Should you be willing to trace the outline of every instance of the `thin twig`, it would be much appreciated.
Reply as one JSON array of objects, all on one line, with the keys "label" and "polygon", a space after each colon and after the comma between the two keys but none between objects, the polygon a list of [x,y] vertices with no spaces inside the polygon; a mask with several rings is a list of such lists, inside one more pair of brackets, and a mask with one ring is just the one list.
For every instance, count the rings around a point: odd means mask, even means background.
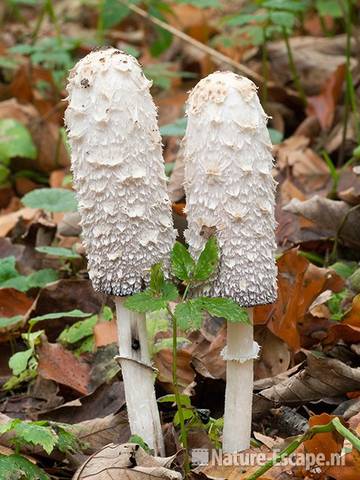
[{"label": "thin twig", "polygon": [[251,78],[260,84],[265,83],[265,79],[259,74],[248,67],[243,65],[209,46],[193,38],[185,33],[150,14],[148,12],[137,6],[132,4],[125,0],[118,0],[128,7],[132,11],[142,17],[152,22],[152,23],[169,32],[175,36],[197,48],[220,62],[223,62],[228,64],[235,68],[238,72]]}]

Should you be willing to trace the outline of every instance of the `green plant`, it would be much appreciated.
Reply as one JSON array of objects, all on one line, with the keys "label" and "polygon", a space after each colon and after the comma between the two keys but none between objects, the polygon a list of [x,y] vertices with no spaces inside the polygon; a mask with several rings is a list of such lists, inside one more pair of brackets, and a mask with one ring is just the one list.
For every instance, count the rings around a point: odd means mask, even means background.
[{"label": "green plant", "polygon": [[51,212],[60,212],[77,211],[77,202],[74,191],[60,188],[42,188],[31,191],[22,198],[22,202],[26,207],[42,209]]},{"label": "green plant", "polygon": [[[32,333],[33,328],[39,323],[43,321],[57,319],[66,317],[73,318],[83,318],[88,317],[92,314],[83,312],[79,310],[71,310],[73,311],[51,313],[40,316],[34,317],[28,321],[29,326],[28,331],[21,336],[24,342],[28,348],[23,351],[17,352],[10,357],[9,366],[13,375],[3,386],[4,390],[12,390],[31,380],[36,377],[37,373],[38,361],[35,347],[41,343],[41,336],[44,332],[42,329]],[[0,327],[8,327],[17,324],[21,325],[24,320],[21,315],[9,318],[0,318]],[[86,334],[82,335],[78,333],[79,340],[93,334],[86,329]],[[64,338],[75,339],[75,335],[70,332],[67,336],[64,332]],[[88,351],[81,345],[77,345],[81,354],[81,346],[84,351]],[[85,330],[80,328],[80,333]],[[76,323],[72,326],[76,329]],[[72,343],[70,341],[63,343]]]},{"label": "green plant", "polygon": [[50,478],[43,470],[26,458],[20,455],[16,454],[8,455],[8,456],[0,454],[0,477],[4,480],[11,480],[15,478],[18,480],[50,480]]},{"label": "green plant", "polygon": [[332,293],[330,299],[326,302],[331,314],[331,315],[330,319],[334,321],[341,321],[345,313],[343,308],[343,304],[346,299],[347,299],[349,295],[349,291],[346,289],[342,291],[337,293]]},{"label": "green plant", "polygon": [[28,333],[22,334],[22,338],[27,346],[26,350],[18,352],[11,356],[9,362],[9,366],[12,371],[13,375],[3,386],[3,390],[12,390],[18,387],[22,384],[31,380],[36,377],[37,373],[38,361],[36,355],[35,347],[41,343],[41,336],[44,332],[42,329],[33,333]]},{"label": "green plant", "polygon": [[58,273],[52,269],[42,269],[30,274],[26,276],[20,274],[16,268],[16,261],[15,257],[11,256],[0,259],[0,288],[12,288],[20,291],[25,292],[33,288],[40,288],[45,286],[48,284],[58,280]]},{"label": "green plant", "polygon": [[14,445],[17,453],[19,453],[20,449],[25,446],[40,446],[49,456],[56,447],[62,453],[69,452],[74,453],[81,450],[81,446],[77,438],[68,430],[68,426],[64,424],[46,421],[26,422],[19,419],[14,419],[4,424],[0,425],[0,434],[9,433],[13,434],[11,441]]},{"label": "green plant", "polygon": [[35,159],[37,155],[37,150],[29,131],[23,124],[14,119],[0,119],[0,184],[7,182],[10,175],[11,160],[16,157],[21,157],[31,159]]},{"label": "green plant", "polygon": [[[178,329],[185,331],[199,329],[206,311],[211,315],[221,317],[231,322],[249,323],[247,311],[238,306],[233,300],[226,298],[218,298],[200,297],[188,299],[189,290],[202,284],[214,274],[218,265],[219,255],[216,237],[211,237],[207,242],[197,261],[193,259],[185,246],[180,243],[176,242],[171,253],[171,269],[172,273],[185,289],[181,296],[176,284],[166,280],[163,271],[161,263],[154,265],[151,270],[151,276],[149,288],[126,299],[124,306],[130,310],[142,313],[153,312],[162,309],[166,309],[172,322],[172,348],[173,356],[172,369],[174,396],[177,407],[176,421],[180,426],[180,438],[186,452],[188,448],[186,427],[185,425],[186,417],[189,413],[184,412],[184,399],[179,390],[177,375],[177,359]],[[189,472],[189,460],[186,456],[186,471]],[[175,308],[173,302],[177,301]]]},{"label": "green plant", "polygon": [[[59,92],[62,90],[64,82],[69,70],[73,67],[74,63],[73,53],[81,43],[80,39],[65,37],[61,37],[61,42],[59,37],[44,37],[46,38],[37,39],[31,44],[19,44],[9,49],[10,54],[28,55],[33,65],[41,65],[51,72],[55,86],[58,88]],[[42,89],[46,88],[46,85],[42,84],[37,85]]]},{"label": "green plant", "polygon": [[[191,405],[191,401],[189,396],[181,394],[179,399],[182,405],[185,429],[187,433],[194,428],[200,428],[207,432],[209,438],[216,448],[221,448],[221,437],[224,423],[223,418],[215,419],[210,416],[208,410],[197,409]],[[176,397],[172,394],[168,394],[158,399],[158,403],[171,403],[176,405]],[[180,426],[180,421],[179,412],[178,410],[174,417],[173,422],[175,426]]]},{"label": "green plant", "polygon": [[300,15],[304,13],[309,5],[309,1],[305,0],[260,0],[248,7],[248,11],[226,17],[222,22],[231,27],[236,27],[237,31],[237,38],[245,44],[249,44],[262,47],[262,71],[265,81],[263,87],[263,101],[267,100],[267,87],[269,70],[267,44],[268,41],[279,36],[283,38],[286,48],[289,66],[295,86],[302,101],[306,106],[306,96],[300,80],[299,74],[297,70],[289,40],[291,34]]}]

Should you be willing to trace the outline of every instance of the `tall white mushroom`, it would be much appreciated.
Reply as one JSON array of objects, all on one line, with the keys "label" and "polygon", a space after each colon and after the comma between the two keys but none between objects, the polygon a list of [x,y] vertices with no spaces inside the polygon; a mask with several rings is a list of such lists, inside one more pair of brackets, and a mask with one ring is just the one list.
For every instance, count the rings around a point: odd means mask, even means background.
[{"label": "tall white mushroom", "polygon": [[[206,232],[215,232],[220,250],[220,260],[217,275],[202,290],[201,294],[229,297],[245,308],[274,302],[276,298],[276,276],[277,272],[274,255],[276,246],[274,234],[275,223],[274,214],[274,202],[275,183],[271,174],[273,159],[271,152],[271,142],[266,125],[267,118],[260,104],[253,81],[230,72],[217,72],[201,80],[191,93],[187,105],[188,125],[184,141],[185,157],[185,187],[187,203],[188,230],[184,233],[193,254],[198,255],[206,242]],[[224,452],[242,451],[250,446],[253,380],[253,359],[258,356],[259,347],[253,340],[253,326],[227,322],[227,346],[223,353],[227,366],[223,444]],[[249,315],[252,320],[252,309],[249,308]]]},{"label": "tall white mushroom", "polygon": [[136,59],[114,48],[94,51],[78,62],[71,72],[68,85],[69,103],[65,116],[72,153],[72,168],[81,217],[82,235],[88,259],[89,274],[95,289],[115,297],[118,325],[120,361],[124,383],[129,422],[132,433],[141,436],[157,454],[164,454],[164,447],[159,416],[154,389],[154,375],[148,352],[145,315],[131,312],[123,306],[124,297],[140,291],[148,281],[151,266],[168,258],[175,238],[165,178],[160,135],[157,123],[157,112],[150,93],[151,82],[146,79]]}]

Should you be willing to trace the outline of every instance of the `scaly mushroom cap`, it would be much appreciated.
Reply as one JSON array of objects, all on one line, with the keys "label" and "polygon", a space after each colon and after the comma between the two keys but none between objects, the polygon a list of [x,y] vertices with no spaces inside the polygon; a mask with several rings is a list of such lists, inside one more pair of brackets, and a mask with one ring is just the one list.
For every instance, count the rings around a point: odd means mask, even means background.
[{"label": "scaly mushroom cap", "polygon": [[141,290],[147,281],[150,267],[156,263],[167,259],[175,238],[169,201],[167,193],[160,134],[157,124],[157,112],[150,93],[151,82],[146,79],[136,59],[116,49],[110,48],[106,50],[92,52],[78,62],[70,74],[68,83],[69,103],[65,116],[72,153],[72,168],[79,206],[84,244],[88,258],[89,274],[95,289],[113,295],[125,296]]},{"label": "scaly mushroom cap", "polygon": [[274,255],[276,247],[275,236],[274,204],[275,182],[271,173],[273,162],[271,142],[266,125],[267,118],[260,104],[256,91],[256,86],[248,79],[229,72],[217,72],[201,80],[191,93],[187,105],[188,125],[184,141],[185,157],[185,187],[187,202],[188,229],[184,234],[193,254],[198,255],[206,242],[207,234],[215,231],[221,252],[218,274],[202,293],[232,298],[242,306],[246,307],[274,302],[276,298],[276,278],[277,272]]}]

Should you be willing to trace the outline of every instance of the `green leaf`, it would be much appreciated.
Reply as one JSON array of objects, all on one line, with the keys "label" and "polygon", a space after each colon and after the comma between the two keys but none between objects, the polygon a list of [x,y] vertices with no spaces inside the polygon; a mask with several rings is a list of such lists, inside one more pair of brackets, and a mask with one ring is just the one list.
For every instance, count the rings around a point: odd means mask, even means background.
[{"label": "green leaf", "polygon": [[331,315],[330,319],[334,321],[341,321],[344,315],[343,303],[349,296],[349,291],[346,289],[338,293],[333,293],[328,301],[326,302],[331,314]]},{"label": "green leaf", "polygon": [[22,198],[22,203],[27,207],[41,209],[51,212],[58,212],[77,211],[77,202],[74,191],[58,188],[42,188],[31,191]]},{"label": "green leaf", "polygon": [[24,340],[28,345],[29,347],[34,349],[36,345],[37,345],[41,343],[41,336],[44,332],[44,330],[39,330],[35,332],[30,332],[24,333],[21,335]]},{"label": "green leaf", "polygon": [[166,308],[167,301],[162,298],[154,298],[152,294],[148,289],[146,291],[135,294],[129,297],[125,300],[124,305],[127,309],[141,313],[151,312],[159,310]]},{"label": "green leaf", "polygon": [[82,257],[71,249],[59,247],[43,246],[41,247],[36,247],[36,251],[50,255],[64,258],[73,259],[81,258]]},{"label": "green leaf", "polygon": [[176,3],[181,4],[186,4],[194,6],[200,8],[216,8],[221,7],[221,5],[218,0],[175,0]]},{"label": "green leaf", "polygon": [[169,282],[165,282],[161,292],[162,299],[166,301],[167,302],[175,301],[178,297],[179,294],[177,289],[175,285]]},{"label": "green leaf", "polygon": [[85,353],[87,353],[94,352],[96,347],[95,343],[95,339],[94,335],[92,335],[87,337],[82,340],[74,351],[73,351],[75,355],[79,356]]},{"label": "green leaf", "polygon": [[20,455],[15,454],[7,456],[0,454],[0,478],[3,480],[50,480],[50,477],[42,470],[26,458]]},{"label": "green leaf", "polygon": [[56,445],[60,452],[65,453],[69,452],[74,453],[81,451],[81,446],[76,436],[71,432],[67,430],[64,425],[58,424],[52,424],[53,428],[56,432],[58,438],[57,441],[57,445]]},{"label": "green leaf", "polygon": [[116,0],[103,0],[100,14],[103,28],[105,29],[109,29],[113,27],[118,24],[127,17],[130,11],[127,5],[122,4]]},{"label": "green leaf", "polygon": [[[176,398],[174,394],[167,394],[157,399],[157,402],[162,403],[176,403]],[[191,401],[189,396],[181,393],[180,397],[180,401],[182,406],[187,407],[191,407]]]},{"label": "green leaf", "polygon": [[9,380],[3,385],[3,389],[6,391],[10,391],[15,389],[19,387],[24,383],[30,382],[32,380],[37,377],[37,373],[36,369],[32,368],[28,368],[19,375],[17,376],[11,376]]},{"label": "green leaf", "polygon": [[0,161],[8,163],[11,158],[18,157],[33,159],[35,159],[37,155],[37,151],[29,131],[23,124],[13,119],[0,119]]},{"label": "green leaf", "polygon": [[287,11],[295,13],[303,12],[308,8],[309,2],[306,0],[267,0],[262,3],[262,7],[272,10],[280,10]]},{"label": "green leaf", "polygon": [[282,142],[284,136],[283,133],[277,130],[272,128],[268,128],[268,130],[272,144],[278,144]]},{"label": "green leaf", "polygon": [[1,164],[0,165],[0,185],[2,185],[6,183],[8,179],[10,174],[10,170],[5,166]]},{"label": "green leaf", "polygon": [[292,29],[294,25],[296,17],[292,13],[284,11],[274,11],[276,12],[271,12],[270,17],[271,20],[273,24],[288,28],[288,29]]},{"label": "green leaf", "polygon": [[[190,409],[186,408],[182,410],[184,420],[188,420],[192,419],[195,415],[193,409]],[[179,425],[180,423],[180,419],[179,412],[177,411],[173,419],[173,422],[175,426]]]},{"label": "green leaf", "polygon": [[142,448],[147,452],[150,453],[150,449],[146,442],[143,440],[141,436],[134,434],[136,435],[131,435],[129,441],[130,443],[134,443],[138,445]]},{"label": "green leaf", "polygon": [[105,305],[102,310],[101,315],[102,319],[106,321],[111,321],[113,318],[114,317],[113,312],[111,308]]},{"label": "green leaf", "polygon": [[189,300],[183,303],[179,303],[176,307],[174,312],[177,320],[178,327],[184,331],[200,329],[203,318],[202,312],[203,308],[202,303],[196,299],[194,300]]},{"label": "green leaf", "polygon": [[210,315],[226,319],[227,321],[239,323],[249,324],[251,323],[249,319],[247,311],[243,308],[239,306],[236,302],[231,299],[227,298],[214,298],[202,297],[197,299],[201,304],[203,309],[207,311]]},{"label": "green leaf", "polygon": [[185,281],[190,280],[192,274],[194,270],[195,263],[190,254],[184,245],[179,242],[175,242],[171,254],[171,266],[173,275],[179,279]]},{"label": "green leaf", "polygon": [[341,8],[341,4],[339,0],[316,0],[315,5],[318,12],[321,16],[330,16],[334,18],[340,18],[344,15]]},{"label": "green leaf", "polygon": [[157,311],[166,308],[168,302],[176,300],[178,296],[178,292],[176,286],[169,282],[165,282],[162,286],[159,293],[155,292],[150,288],[142,292],[134,294],[126,299],[123,305],[130,310],[136,311],[141,313]]},{"label": "green leaf", "polygon": [[185,117],[177,120],[173,123],[165,125],[161,127],[160,128],[160,132],[162,136],[182,136],[185,134],[186,130],[187,123],[187,119]]},{"label": "green leaf", "polygon": [[32,326],[41,321],[48,320],[63,318],[67,317],[74,318],[84,318],[88,317],[92,315],[92,313],[87,313],[77,309],[74,309],[74,310],[62,312],[58,312],[46,314],[40,316],[34,317],[30,319],[29,324]]},{"label": "green leaf", "polygon": [[162,263],[158,263],[154,265],[153,265],[151,269],[150,288],[151,291],[156,294],[160,293],[163,287],[165,282],[163,270],[162,265]]},{"label": "green leaf", "polygon": [[96,314],[88,319],[77,322],[71,326],[66,328],[60,335],[58,339],[61,343],[66,344],[74,344],[85,338],[93,335],[93,330],[98,318]]},{"label": "green leaf", "polygon": [[16,269],[15,264],[16,266],[16,260],[14,256],[10,256],[5,258],[0,259],[0,286],[2,286],[2,283],[7,281],[8,280],[19,276],[19,274]]},{"label": "green leaf", "polygon": [[231,16],[226,19],[226,24],[232,26],[241,26],[249,24],[261,24],[267,21],[269,17],[268,13],[265,13],[261,14],[238,14]]},{"label": "green leaf", "polygon": [[[155,41],[151,44],[150,49],[152,56],[157,57],[159,56],[169,48],[172,42],[173,36],[169,31],[165,30],[161,27],[155,26],[156,37],[157,37]],[[162,21],[167,21],[166,17],[162,14],[161,9],[161,3],[159,9],[157,3],[151,2],[148,10],[149,14],[157,18]],[[166,4],[162,4],[164,6]],[[168,14],[168,8],[167,11]]]},{"label": "green leaf", "polygon": [[33,288],[41,288],[45,286],[50,283],[54,282],[58,280],[59,276],[58,272],[52,269],[43,269],[33,273],[26,277],[28,289]]},{"label": "green leaf", "polygon": [[17,316],[9,317],[0,317],[0,329],[6,329],[6,328],[14,326],[18,324],[21,324],[23,320],[23,317],[20,315],[15,315]]},{"label": "green leaf", "polygon": [[32,356],[34,352],[33,348],[29,348],[29,349],[24,351],[18,352],[11,356],[9,362],[9,366],[15,376],[20,374],[27,369],[28,362],[29,360]]},{"label": "green leaf", "polygon": [[15,257],[8,257],[0,260],[0,288],[12,288],[24,292],[32,288],[42,287],[58,279],[58,274],[55,270],[49,269],[44,269],[33,273],[28,276],[22,276],[16,271],[15,264]]},{"label": "green leaf", "polygon": [[20,422],[15,426],[14,430],[16,437],[24,442],[29,443],[33,445],[38,445],[42,447],[49,456],[57,444],[57,436],[53,430],[50,427],[44,426],[39,422]]},{"label": "green leaf", "polygon": [[339,261],[329,266],[331,267],[328,267],[333,270],[339,275],[343,278],[347,279],[349,277],[354,273],[357,268],[357,263],[355,262],[343,262]]},{"label": "green leaf", "polygon": [[1,283],[0,287],[3,288],[12,288],[22,292],[26,292],[30,287],[28,285],[27,277],[19,275],[19,276],[10,279],[6,281]]},{"label": "green leaf", "polygon": [[215,237],[211,237],[207,242],[194,268],[193,280],[198,281],[204,281],[208,279],[215,271],[217,266],[219,257],[218,246],[217,241]]}]

